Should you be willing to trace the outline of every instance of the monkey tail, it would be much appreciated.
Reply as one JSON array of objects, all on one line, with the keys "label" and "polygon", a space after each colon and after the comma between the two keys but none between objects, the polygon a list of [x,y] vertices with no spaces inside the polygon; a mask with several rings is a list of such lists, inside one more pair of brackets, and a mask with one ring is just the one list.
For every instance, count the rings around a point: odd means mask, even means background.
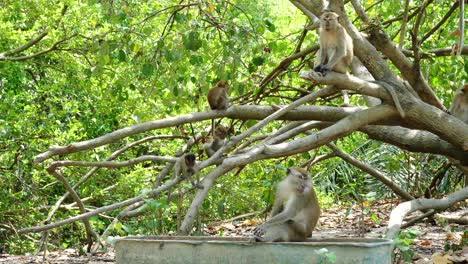
[{"label": "monkey tail", "polygon": [[391,86],[384,82],[379,82],[390,94],[397,110],[402,118],[405,118],[405,113],[400,103],[397,95],[393,89],[393,87],[389,87]]},{"label": "monkey tail", "polygon": [[211,130],[212,134],[212,138],[214,139],[215,133],[215,120],[213,119],[211,119],[212,127],[212,132]]}]

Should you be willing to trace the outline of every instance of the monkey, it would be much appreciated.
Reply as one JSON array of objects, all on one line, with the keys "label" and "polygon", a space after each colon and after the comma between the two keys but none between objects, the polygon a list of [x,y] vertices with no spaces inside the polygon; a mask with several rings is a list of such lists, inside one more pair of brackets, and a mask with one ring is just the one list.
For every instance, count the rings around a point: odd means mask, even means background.
[{"label": "monkey", "polygon": [[[196,163],[196,158],[194,154],[192,153],[188,153],[184,155],[180,157],[179,157],[175,164],[174,174],[174,178],[180,177],[184,179],[188,177],[191,182],[193,187],[200,188],[199,183],[199,169],[197,164]],[[193,175],[197,176],[196,177],[196,184],[193,178]]]},{"label": "monkey", "polygon": [[[313,70],[320,73],[324,76],[331,70],[341,73],[346,73],[347,68],[351,63],[353,59],[353,43],[352,39],[345,29],[338,23],[339,15],[334,12],[324,10],[320,18],[320,27],[319,34],[320,32],[319,40],[320,48],[317,54],[317,59],[318,65]],[[345,106],[349,106],[349,97],[346,90],[342,90]]]},{"label": "monkey", "polygon": [[228,108],[229,104],[229,99],[228,92],[229,86],[227,82],[228,81],[222,80],[216,84],[216,86],[210,89],[207,96],[210,107],[213,110],[224,110]]},{"label": "monkey", "polygon": [[203,146],[206,153],[209,158],[225,144],[225,140],[228,130],[229,129],[222,125],[218,125],[220,126],[217,126],[215,130],[214,129],[213,137],[209,142],[204,144]]},{"label": "monkey", "polygon": [[320,18],[320,49],[317,55],[318,60],[318,64],[314,69],[314,71],[322,73],[323,75],[332,70],[341,73],[346,73],[347,67],[351,64],[353,57],[353,43],[352,39],[345,29],[338,23],[339,15],[334,12],[324,10]]},{"label": "monkey", "polygon": [[454,116],[461,120],[465,123],[468,124],[468,84],[463,84],[459,89],[454,96],[454,98],[451,106],[449,110],[450,113]]},{"label": "monkey", "polygon": [[[228,94],[229,86],[227,82],[228,81],[222,80],[217,83],[215,87],[211,88],[208,92],[207,97],[211,110],[225,110],[229,107],[230,99]],[[212,133],[213,139],[215,136],[215,128],[214,119],[212,119]]]},{"label": "monkey", "polygon": [[261,225],[256,227],[253,232],[253,236],[250,239],[251,242],[259,241],[264,242],[280,242],[305,241],[307,237],[311,236],[320,216],[320,208],[316,194],[312,185],[310,177],[305,169],[296,167],[292,167],[287,169],[287,176],[278,185],[274,203],[271,214],[271,218]]}]

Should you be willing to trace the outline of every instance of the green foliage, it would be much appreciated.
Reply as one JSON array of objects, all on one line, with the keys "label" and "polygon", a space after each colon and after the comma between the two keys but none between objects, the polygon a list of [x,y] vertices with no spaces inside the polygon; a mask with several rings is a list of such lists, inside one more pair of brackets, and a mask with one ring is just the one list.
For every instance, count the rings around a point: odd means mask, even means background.
[{"label": "green foliage", "polygon": [[410,263],[413,255],[414,255],[414,251],[410,248],[410,245],[414,243],[414,239],[419,235],[421,234],[421,232],[417,230],[402,230],[396,239],[394,239],[394,245],[397,251],[396,254],[398,254],[405,263]]},{"label": "green foliage", "polygon": [[[260,92],[258,83],[286,57],[294,53],[303,28],[308,22],[304,15],[288,1],[203,1],[185,5],[173,0],[153,1],[52,1],[8,0],[0,3],[0,53],[15,49],[46,32],[46,36],[24,51],[9,56],[13,58],[32,56],[26,60],[0,60],[0,242],[0,253],[22,253],[34,251],[41,234],[16,237],[14,230],[41,224],[54,204],[65,192],[63,185],[45,171],[46,164],[33,164],[33,157],[50,147],[98,137],[117,129],[143,122],[209,109],[204,95],[220,79],[229,80],[234,103],[257,102],[264,105],[288,103],[304,94],[287,87],[299,87],[304,83],[297,78],[305,60],[313,58],[313,54],[294,62],[270,85]],[[239,174],[231,173],[220,178],[203,203],[200,214],[202,221],[225,219],[256,210],[263,210],[273,202],[276,183],[283,178],[287,167],[301,164],[313,156],[329,153],[325,147],[313,153],[306,153],[283,160],[263,161],[245,167]],[[383,144],[368,141],[362,134],[356,133],[339,142],[340,146],[354,156],[389,174],[396,183],[415,192],[421,191],[408,176],[417,171],[422,185],[427,184],[440,161],[423,155],[409,154]],[[161,163],[149,163],[113,170],[99,170],[77,190],[80,197],[87,198],[85,206],[96,207],[108,205],[148,192]],[[389,192],[383,185],[346,163],[332,159],[313,166],[313,180],[324,208],[339,199],[370,200],[362,195],[375,190],[377,198],[388,196]],[[146,211],[139,216],[114,225],[112,235],[158,234],[176,230],[177,206],[163,196],[145,200]],[[435,88],[435,92],[447,105],[459,83],[468,79],[466,57],[446,57],[422,60],[422,72]],[[65,158],[75,160],[102,161],[127,144],[150,135],[181,135],[183,130],[198,133],[209,124],[200,122],[177,129],[163,129],[119,141],[88,153],[76,153]],[[142,144],[125,152],[116,160],[126,160],[146,154],[172,156],[184,141],[174,139]],[[59,247],[84,247],[84,228],[80,222],[51,230],[49,242]],[[421,52],[452,45],[455,40],[450,34],[457,25],[456,19],[451,19],[421,46]],[[369,10],[371,17],[386,21],[401,11],[399,6],[382,3]],[[450,0],[430,7],[431,19],[426,18],[420,32],[428,31],[445,13]],[[73,186],[90,168],[72,168],[61,171]],[[441,192],[448,192],[458,180],[450,169],[437,189]],[[89,220],[96,231],[102,232],[111,222],[110,218],[94,217]],[[64,219],[80,212],[62,206],[52,220]],[[397,41],[400,22],[384,25],[384,30]],[[317,35],[310,31],[303,40],[302,51],[316,43]],[[182,210],[188,206],[194,195],[187,183],[181,187],[186,193]],[[341,105],[341,98],[328,102],[320,100],[318,104]],[[238,130],[249,128],[259,121],[248,120]],[[281,124],[273,124],[264,130],[270,132],[279,128]],[[195,145],[191,151],[200,153],[201,145]],[[107,214],[111,218],[117,216],[117,210]],[[354,103],[363,104],[357,97],[352,97]],[[421,1],[411,2],[412,7],[419,6]],[[68,197],[65,205],[73,203]],[[405,49],[411,44],[405,41]]]}]

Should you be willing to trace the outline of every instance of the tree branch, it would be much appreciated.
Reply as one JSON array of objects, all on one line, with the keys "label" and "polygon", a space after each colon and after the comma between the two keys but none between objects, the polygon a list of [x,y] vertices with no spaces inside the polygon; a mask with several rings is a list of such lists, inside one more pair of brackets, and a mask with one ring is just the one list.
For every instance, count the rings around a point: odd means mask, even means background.
[{"label": "tree branch", "polygon": [[328,143],[327,146],[338,156],[345,161],[358,168],[372,176],[381,182],[389,188],[396,194],[405,200],[411,200],[415,199],[414,197],[405,191],[399,186],[396,184],[383,173],[379,171],[371,166],[353,157],[339,149],[336,145],[332,143]]},{"label": "tree branch", "polygon": [[388,225],[388,229],[386,237],[390,239],[394,239],[399,232],[403,220],[406,215],[412,212],[419,210],[430,209],[443,210],[450,207],[457,202],[462,201],[468,198],[468,186],[462,189],[450,194],[446,198],[440,199],[425,199],[423,198],[405,202],[400,204],[391,212],[390,219]]}]

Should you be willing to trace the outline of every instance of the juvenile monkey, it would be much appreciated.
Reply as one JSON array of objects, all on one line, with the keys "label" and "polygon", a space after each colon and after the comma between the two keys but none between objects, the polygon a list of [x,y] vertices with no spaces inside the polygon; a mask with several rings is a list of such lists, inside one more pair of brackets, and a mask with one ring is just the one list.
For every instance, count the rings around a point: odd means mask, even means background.
[{"label": "juvenile monkey", "polygon": [[227,82],[228,81],[222,80],[218,82],[216,86],[210,89],[207,96],[210,107],[213,110],[224,110],[228,108],[229,104],[229,99],[228,92],[229,86]]},{"label": "juvenile monkey", "polygon": [[213,138],[208,142],[203,145],[205,151],[208,157],[210,157],[217,151],[225,144],[225,140],[228,130],[229,129],[222,125],[220,125],[215,128],[213,135]]},{"label": "juvenile monkey", "polygon": [[468,124],[468,84],[463,84],[456,93],[449,111],[452,115],[463,121],[464,123]]},{"label": "juvenile monkey", "polygon": [[[188,178],[191,182],[193,187],[195,187],[199,188],[199,169],[197,164],[196,163],[196,158],[194,154],[192,153],[187,153],[180,157],[175,164],[174,174],[174,178],[180,177],[183,178]],[[193,175],[197,176],[196,177],[196,184],[193,178]]]},{"label": "juvenile monkey", "polygon": [[292,167],[287,169],[287,177],[279,183],[274,203],[271,214],[271,218],[261,225],[256,227],[253,232],[253,236],[250,241],[275,242],[305,241],[307,237],[311,236],[320,216],[320,208],[316,194],[311,183],[311,180],[306,170],[298,167]]},{"label": "juvenile monkey", "polygon": [[[229,106],[230,99],[228,94],[229,86],[227,82],[228,81],[222,80],[216,84],[216,86],[210,89],[207,95],[209,105],[210,105],[211,110],[226,110]],[[214,119],[212,119],[212,132],[213,138],[215,135],[215,126]]]},{"label": "juvenile monkey", "polygon": [[314,69],[314,71],[322,73],[323,75],[332,70],[341,73],[346,73],[347,67],[351,64],[353,57],[353,43],[352,39],[343,27],[338,23],[339,15],[330,11],[324,11],[320,18],[320,49],[317,55],[318,60],[318,64]]}]

